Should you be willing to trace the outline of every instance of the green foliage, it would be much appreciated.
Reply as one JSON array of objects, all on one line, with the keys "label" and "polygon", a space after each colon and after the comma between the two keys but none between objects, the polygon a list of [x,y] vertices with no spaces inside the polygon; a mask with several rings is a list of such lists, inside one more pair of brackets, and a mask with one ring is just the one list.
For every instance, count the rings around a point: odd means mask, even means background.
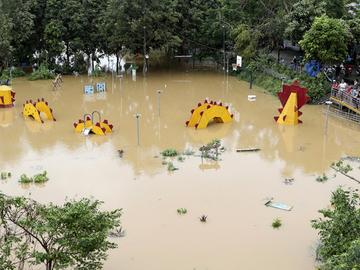
[{"label": "green foliage", "polygon": [[316,179],[317,182],[325,182],[329,179],[324,173],[322,176],[318,176]]},{"label": "green foliage", "polygon": [[286,36],[293,41],[296,42],[300,41],[304,35],[311,27],[315,18],[321,16],[325,11],[325,4],[323,1],[313,0],[300,0],[295,3],[292,10],[286,16],[286,23],[287,25],[285,31],[285,36]]},{"label": "green foliage", "polygon": [[[337,261],[343,256],[351,258],[354,253],[352,252],[359,252],[359,247],[358,243],[353,244],[354,241],[360,241],[360,199],[358,190],[352,191],[343,190],[342,188],[338,188],[332,195],[331,202],[331,208],[325,209],[318,211],[324,216],[316,220],[312,220],[312,226],[318,230],[321,242],[319,249],[319,256],[323,262],[332,261]],[[351,268],[324,268],[327,269],[353,269]]]},{"label": "green foliage", "polygon": [[102,265],[107,256],[107,251],[116,247],[116,244],[107,240],[110,232],[116,230],[120,224],[121,210],[107,211],[100,210],[102,202],[95,200],[86,199],[67,201],[64,205],[42,204],[23,197],[13,198],[0,194],[0,233],[0,253],[0,266],[10,264],[10,268],[0,268],[4,269],[11,269],[16,267],[15,262],[20,262],[22,258],[29,263],[35,265],[45,264],[47,270],[60,269],[102,269]]},{"label": "green foliage", "polygon": [[178,155],[179,153],[178,154],[177,150],[170,148],[169,149],[165,149],[165,150],[161,152],[161,155],[164,157],[174,157]]},{"label": "green foliage", "polygon": [[180,215],[185,215],[187,213],[187,209],[185,208],[179,208],[178,210],[177,208],[177,213]]},{"label": "green foliage", "polygon": [[28,177],[26,174],[22,174],[20,177],[19,182],[23,184],[26,184],[33,183],[33,179],[32,177]]},{"label": "green foliage", "polygon": [[48,181],[49,179],[47,175],[47,171],[42,172],[44,173],[40,173],[33,176],[33,179],[34,183],[44,183]]},{"label": "green foliage", "polygon": [[349,164],[345,164],[343,160],[339,160],[338,162],[334,163],[332,163],[332,165],[334,168],[336,170],[345,174],[347,174],[349,172],[353,170],[353,169]]},{"label": "green foliage", "polygon": [[27,184],[34,183],[38,184],[47,182],[49,179],[47,175],[47,171],[45,171],[42,173],[37,174],[32,177],[27,176],[26,174],[22,174],[20,177],[19,182],[23,184]]},{"label": "green foliage", "polygon": [[321,270],[358,270],[360,265],[360,239],[358,238],[357,240],[353,241],[350,245],[349,249],[345,252],[339,255],[336,255],[328,259],[325,263],[321,268]]},{"label": "green foliage", "polygon": [[171,172],[179,169],[177,168],[176,168],[172,162],[168,162],[167,165],[167,169],[170,173]]},{"label": "green foliage", "polygon": [[317,77],[313,78],[304,73],[300,74],[291,69],[279,64],[273,59],[260,55],[249,64],[251,67],[251,72],[247,66],[238,76],[240,80],[250,81],[250,74],[252,71],[253,83],[263,88],[268,92],[275,95],[282,90],[282,83],[281,78],[283,78],[284,83],[290,83],[295,80],[298,80],[303,87],[307,88],[311,103],[319,103],[330,91],[330,84],[323,73],[319,73]]},{"label": "green foliage", "polygon": [[201,156],[204,158],[210,158],[208,159],[218,160],[220,155],[226,149],[221,145],[221,141],[218,139],[214,139],[209,143],[199,148],[200,153],[201,151]]},{"label": "green foliage", "polygon": [[9,172],[1,172],[0,176],[1,180],[5,180],[9,178],[11,178],[12,174]]},{"label": "green foliage", "polygon": [[235,45],[235,49],[238,54],[243,56],[246,59],[250,59],[252,58],[256,55],[257,51],[259,38],[260,34],[257,30],[253,30],[249,28],[250,27],[244,24],[241,24],[233,31],[232,36],[234,37]]},{"label": "green foliage", "polygon": [[33,81],[36,80],[45,80],[54,79],[55,77],[55,73],[48,69],[48,68],[45,64],[41,64],[37,70],[33,71],[29,77],[29,80]]},{"label": "green foliage", "polygon": [[92,72],[91,76],[92,75],[94,77],[101,77],[105,75],[105,74],[99,65],[96,65],[96,66]]},{"label": "green foliage", "polygon": [[279,229],[282,225],[282,221],[278,218],[276,218],[272,223],[272,227],[275,229]]},{"label": "green foliage", "polygon": [[344,21],[337,19],[330,18],[325,15],[316,18],[309,31],[305,33],[302,40],[299,43],[304,51],[305,53],[305,58],[308,60],[316,60],[324,64],[332,64],[340,62],[344,60],[348,52],[347,49],[348,43],[351,38],[351,34],[347,25]]}]

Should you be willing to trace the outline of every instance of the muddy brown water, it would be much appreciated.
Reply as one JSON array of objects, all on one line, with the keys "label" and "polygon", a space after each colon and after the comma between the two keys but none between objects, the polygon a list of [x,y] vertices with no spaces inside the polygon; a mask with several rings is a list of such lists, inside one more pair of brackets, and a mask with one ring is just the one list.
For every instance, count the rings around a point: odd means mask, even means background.
[{"label": "muddy brown water", "polygon": [[[283,127],[276,125],[273,119],[280,105],[277,98],[263,93],[260,89],[249,90],[246,82],[212,72],[173,72],[151,73],[147,78],[137,77],[136,82],[130,77],[119,78],[110,76],[106,77],[107,93],[84,96],[83,87],[91,81],[86,77],[65,77],[61,90],[52,91],[50,80],[31,82],[24,79],[16,79],[13,85],[17,99],[15,109],[0,109],[0,170],[13,172],[12,180],[0,181],[0,190],[11,195],[25,195],[43,202],[62,203],[65,199],[92,196],[105,202],[105,209],[123,208],[122,223],[127,236],[116,240],[120,247],[109,253],[104,269],[109,270],[228,269],[246,269],[295,270],[314,269],[314,253],[318,238],[309,221],[318,216],[317,210],[328,206],[331,193],[337,186],[358,187],[356,183],[340,175],[332,179],[334,172],[328,166],[345,155],[360,156],[360,127],[325,115],[322,106],[304,106],[302,118],[304,124],[294,127]],[[190,115],[190,110],[207,97],[228,103],[234,116],[232,124],[212,124],[205,130],[195,130],[184,126]],[[174,148],[180,151],[191,148],[195,149],[215,138],[221,139],[227,150],[218,162],[203,161],[198,157],[187,157],[184,162],[173,161],[178,170],[169,174],[158,155],[164,148]],[[114,133],[105,137],[95,136],[85,137],[74,132],[72,123],[95,110],[100,111],[103,119],[108,119],[114,126]],[[58,121],[39,124],[21,116],[22,104],[26,99],[46,98]],[[42,186],[22,186],[17,181],[22,173],[32,174],[48,170],[50,181]],[[290,212],[264,207],[265,200],[272,197],[295,208]],[[262,151],[255,153],[235,153],[236,148],[259,147]],[[137,145],[135,113],[140,113],[140,146]],[[280,230],[272,230],[271,223],[278,216],[284,223]],[[325,183],[316,182],[315,177],[326,172],[332,178]],[[179,216],[175,210],[182,207],[188,210],[187,215]],[[208,216],[207,224],[200,223],[198,217],[204,214]],[[290,177],[295,179],[292,185],[284,185],[283,180]],[[360,177],[358,164],[354,164],[353,176]],[[247,94],[256,94],[256,102],[248,102]],[[161,90],[159,117],[157,90]],[[118,156],[118,149],[124,149],[123,159]],[[93,79],[94,83],[105,79]]]}]

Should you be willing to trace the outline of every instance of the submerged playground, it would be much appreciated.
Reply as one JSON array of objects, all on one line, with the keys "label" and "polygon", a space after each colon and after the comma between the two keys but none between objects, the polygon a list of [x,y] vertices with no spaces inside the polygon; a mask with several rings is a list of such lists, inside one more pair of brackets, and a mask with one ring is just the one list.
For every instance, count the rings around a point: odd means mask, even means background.
[{"label": "submerged playground", "polygon": [[[307,90],[297,82],[284,86],[278,98],[264,93],[260,88],[249,89],[248,83],[222,73],[202,72],[165,71],[150,73],[147,77],[109,74],[105,77],[69,76],[57,77],[55,81],[29,81],[23,78],[15,79],[10,86],[0,86],[0,133],[1,149],[0,158],[1,170],[11,172],[11,177],[0,181],[0,189],[7,194],[27,196],[41,202],[63,203],[66,198],[94,197],[103,201],[106,209],[123,208],[122,225],[125,231],[124,237],[115,240],[120,246],[111,251],[103,269],[114,270],[121,268],[129,270],[141,269],[156,270],[179,269],[290,269],[294,270],[313,269],[318,238],[316,231],[310,227],[309,221],[319,216],[318,210],[328,206],[331,193],[338,185],[357,188],[360,177],[359,161],[351,157],[360,156],[360,126],[333,116],[329,111],[328,105],[308,105]],[[40,184],[24,184],[17,181],[23,173],[32,175],[46,170],[50,180]],[[333,165],[340,160],[355,169],[345,174],[339,173]],[[281,230],[275,230],[270,226],[274,219],[282,220]],[[215,154],[207,147],[214,139],[218,143]],[[325,174],[328,181],[319,181]]]}]

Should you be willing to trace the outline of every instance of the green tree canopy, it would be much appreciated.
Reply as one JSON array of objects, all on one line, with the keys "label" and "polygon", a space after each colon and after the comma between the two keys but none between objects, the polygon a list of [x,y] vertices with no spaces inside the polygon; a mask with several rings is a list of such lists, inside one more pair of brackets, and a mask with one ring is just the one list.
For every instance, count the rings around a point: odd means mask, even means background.
[{"label": "green tree canopy", "polygon": [[[319,234],[321,242],[319,249],[320,258],[325,262],[329,261],[333,266],[341,262],[345,262],[350,258],[352,262],[359,261],[359,257],[355,254],[359,254],[360,226],[360,199],[358,190],[353,191],[349,191],[338,188],[332,195],[330,209],[324,209],[319,211],[324,217],[312,221],[312,226],[319,231]],[[324,268],[327,269],[356,269],[358,268]],[[351,265],[350,261],[348,265]]]},{"label": "green tree canopy", "polygon": [[303,38],[299,43],[304,51],[305,53],[305,58],[309,60],[316,60],[324,64],[329,64],[336,63],[340,62],[344,60],[348,53],[348,44],[351,38],[351,34],[346,24],[343,20],[330,18],[324,14],[323,16],[316,18],[310,30],[306,32]]},{"label": "green tree canopy", "polygon": [[107,250],[117,246],[108,240],[109,232],[118,227],[120,223],[121,209],[109,212],[100,210],[102,203],[96,200],[84,199],[77,201],[70,201],[61,206],[52,204],[44,205],[32,200],[21,197],[10,198],[0,193],[0,269],[8,269],[26,263],[37,265],[44,264],[47,270],[76,268],[77,269],[101,269],[103,261],[106,257]]}]

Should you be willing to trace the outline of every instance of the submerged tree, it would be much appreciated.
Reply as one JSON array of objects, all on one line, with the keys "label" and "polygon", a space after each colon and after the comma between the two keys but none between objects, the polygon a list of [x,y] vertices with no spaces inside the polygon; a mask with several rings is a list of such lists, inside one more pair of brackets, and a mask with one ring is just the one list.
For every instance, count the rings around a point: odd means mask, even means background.
[{"label": "submerged tree", "polygon": [[[312,226],[319,231],[321,243],[319,247],[319,254],[320,258],[325,264],[324,269],[336,269],[340,270],[344,269],[359,269],[357,268],[352,268],[350,265],[358,266],[360,247],[359,243],[360,239],[360,198],[358,190],[352,191],[348,191],[338,188],[332,195],[330,209],[324,209],[319,211],[324,217],[312,221]],[[343,267],[348,265],[349,267]]]},{"label": "submerged tree", "polygon": [[106,257],[107,250],[117,246],[108,240],[109,233],[120,225],[121,210],[110,211],[100,211],[101,202],[95,200],[83,199],[76,201],[70,201],[61,206],[51,204],[45,205],[23,197],[11,198],[0,193],[0,268],[9,270],[22,265],[29,264],[37,265],[44,264],[47,270],[72,268],[81,269],[101,269],[103,261]]}]

